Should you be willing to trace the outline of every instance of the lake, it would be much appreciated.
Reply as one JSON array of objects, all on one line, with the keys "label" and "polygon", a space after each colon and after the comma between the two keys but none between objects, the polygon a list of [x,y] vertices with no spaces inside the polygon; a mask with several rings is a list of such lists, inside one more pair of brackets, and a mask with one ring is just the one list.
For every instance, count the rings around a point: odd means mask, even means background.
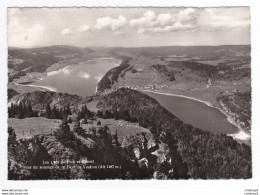
[{"label": "lake", "polygon": [[221,133],[228,134],[234,134],[238,132],[238,128],[227,120],[227,116],[217,109],[209,106],[199,101],[178,96],[165,95],[151,92],[144,92],[144,93],[157,100],[158,104],[159,103],[177,117],[184,122],[200,129],[208,131]]},{"label": "lake", "polygon": [[76,94],[82,96],[89,96],[94,95],[96,91],[96,87],[98,83],[105,74],[111,69],[119,65],[120,61],[116,59],[108,58],[99,58],[97,59],[91,60],[84,62],[80,62],[79,64],[66,66],[66,67],[56,71],[50,72],[41,80],[36,81],[30,84],[32,86],[37,86],[49,89],[53,91],[64,92],[71,94]]},{"label": "lake", "polygon": [[[114,59],[101,58],[92,60],[82,62],[76,65],[70,65],[60,70],[51,72],[42,80],[37,81],[27,85],[40,86],[55,91],[62,92],[66,92],[71,94],[75,94],[83,96],[89,96],[94,95],[96,91],[96,87],[101,78],[111,69],[119,65],[121,61]],[[149,92],[143,92],[155,99],[163,106],[167,109],[177,117],[184,122],[190,124],[195,127],[212,132],[216,132],[228,134],[234,134],[238,132],[238,128],[227,120],[227,117],[222,112],[199,101],[194,100],[183,97],[166,95]]]}]

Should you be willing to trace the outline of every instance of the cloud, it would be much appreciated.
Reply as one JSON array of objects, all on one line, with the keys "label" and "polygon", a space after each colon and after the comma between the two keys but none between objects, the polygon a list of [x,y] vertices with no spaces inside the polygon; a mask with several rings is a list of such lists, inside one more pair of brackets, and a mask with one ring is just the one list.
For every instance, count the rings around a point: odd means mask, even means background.
[{"label": "cloud", "polygon": [[130,20],[130,26],[132,27],[136,27],[138,28],[137,33],[143,34],[144,33],[148,32],[159,33],[177,31],[187,31],[194,30],[195,26],[194,22],[196,18],[196,14],[195,9],[191,8],[186,8],[188,9],[183,9],[176,13],[175,14],[167,13],[158,14],[158,16],[155,12],[148,10],[150,11],[145,12],[143,16],[142,17]]},{"label": "cloud", "polygon": [[[78,10],[76,13],[74,9],[61,9],[57,10],[47,8],[43,9],[33,8],[8,8],[8,45],[18,47],[46,46],[53,44],[69,44],[81,46],[87,46],[91,45],[96,46],[142,46],[176,44],[214,44],[233,43],[235,44],[244,42],[250,44],[250,9],[246,7],[241,7],[237,8],[233,7],[220,7],[216,8],[152,8],[128,9],[126,8],[105,10],[102,15],[97,16],[97,10]],[[46,21],[46,17],[52,14],[56,20]],[[63,35],[74,34],[70,36],[61,36]],[[75,14],[71,18],[71,13]],[[135,36],[138,32],[140,36]],[[194,31],[197,33],[189,33]]]},{"label": "cloud", "polygon": [[74,33],[68,28],[66,28],[62,30],[61,33],[63,35],[72,35]]},{"label": "cloud", "polygon": [[130,26],[134,27],[137,26],[137,27],[144,26],[153,26],[155,23],[156,16],[155,12],[148,10],[150,11],[145,12],[143,17],[136,19],[134,19],[130,20]]},{"label": "cloud", "polygon": [[189,8],[182,10],[177,14],[177,18],[182,21],[187,21],[195,19],[193,18],[196,17],[196,10],[193,8]]},{"label": "cloud", "polygon": [[153,32],[165,32],[180,31],[182,30],[183,31],[193,30],[194,27],[192,25],[188,24],[185,25],[180,22],[177,22],[173,24],[174,25],[160,27],[150,28],[148,28],[148,31]]},{"label": "cloud", "polygon": [[97,18],[95,28],[99,30],[105,29],[109,29],[113,31],[115,31],[120,28],[124,26],[125,25],[127,20],[124,16],[120,15],[119,15],[117,19],[112,18],[107,16],[108,17]]},{"label": "cloud", "polygon": [[85,32],[90,30],[90,27],[87,25],[83,25],[78,28],[77,29],[78,32]]},{"label": "cloud", "polygon": [[219,9],[213,8],[207,8],[200,16],[198,19],[198,26],[203,30],[216,31],[235,30],[235,29],[248,28],[250,25],[250,12],[239,12],[234,8],[229,9],[225,9],[217,8]]},{"label": "cloud", "polygon": [[157,22],[161,25],[168,25],[172,23],[173,18],[171,14],[167,13],[165,14],[159,14],[157,18],[156,19]]},{"label": "cloud", "polygon": [[247,28],[250,26],[250,11],[240,11],[239,8],[228,8],[230,9],[222,8],[211,8],[201,9],[187,8],[185,9],[180,9],[174,13],[165,13],[157,14],[153,11],[146,11],[142,17],[130,20],[130,26],[137,29],[137,33],[141,34],[148,33],[162,33],[180,31],[186,32],[203,31],[223,31]]}]

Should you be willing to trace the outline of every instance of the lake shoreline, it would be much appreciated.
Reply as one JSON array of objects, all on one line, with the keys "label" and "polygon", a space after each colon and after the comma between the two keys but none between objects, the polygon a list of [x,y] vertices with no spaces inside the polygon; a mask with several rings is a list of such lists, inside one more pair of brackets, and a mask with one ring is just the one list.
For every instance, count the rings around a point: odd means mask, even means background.
[{"label": "lake shoreline", "polygon": [[27,86],[32,87],[45,89],[52,92],[57,92],[57,89],[53,87],[43,86],[30,84],[28,85],[29,84],[24,85],[19,83],[15,83],[15,85]]},{"label": "lake shoreline", "polygon": [[142,92],[148,92],[163,95],[179,97],[185,98],[200,102],[205,104],[210,107],[214,108],[218,110],[222,113],[227,117],[227,121],[237,127],[238,131],[237,133],[227,134],[227,135],[232,137],[237,140],[246,141],[250,140],[251,139],[251,135],[250,135],[238,124],[233,120],[231,116],[230,116],[223,110],[219,107],[218,106],[214,106],[210,103],[206,101],[200,100],[196,98],[182,95],[167,93],[160,92],[148,90],[138,90]]},{"label": "lake shoreline", "polygon": [[45,77],[50,76],[57,74],[63,69],[65,68],[65,69],[70,66],[81,65],[81,64],[86,62],[100,59],[101,60],[115,59],[119,60],[116,58],[93,58],[95,59],[90,59],[83,62],[79,62],[74,64],[69,64],[57,63],[53,64],[49,67],[47,68],[45,72],[42,73],[38,72],[32,72],[28,74],[37,74],[37,76],[38,78],[31,77],[28,75],[23,76],[18,79],[15,81],[11,82],[11,83],[23,85],[24,84],[26,86],[24,83],[32,83],[38,81],[43,80]]},{"label": "lake shoreline", "polygon": [[34,82],[43,80],[44,78],[48,76],[57,74],[58,72],[64,68],[71,65],[66,65],[66,66],[58,68],[57,70],[47,71],[45,73],[41,73],[40,72],[41,76],[40,78],[30,78],[25,76],[27,80],[25,81],[18,81],[12,82],[17,86],[26,86],[35,88],[39,88],[47,90],[53,92],[57,92],[57,89],[53,88],[55,87],[45,86],[31,84],[29,83],[34,83]]},{"label": "lake shoreline", "polygon": [[[19,86],[30,87],[38,89],[42,89],[53,92],[59,92],[57,91],[59,90],[54,87],[42,85],[32,84],[35,83],[35,82],[44,80],[45,78],[49,76],[53,76],[60,73],[61,72],[66,72],[68,68],[68,67],[73,66],[81,65],[90,61],[99,60],[115,60],[119,61],[115,63],[115,67],[120,66],[120,65],[122,61],[116,58],[93,58],[95,59],[90,59],[83,62],[79,62],[75,64],[54,64],[45,71],[44,73],[37,73],[38,77],[39,78],[33,78],[28,75],[24,76],[23,76],[22,80],[20,79],[19,79],[16,81],[12,82],[15,86]],[[96,89],[94,94],[96,94],[97,90],[97,86],[96,85]]]}]

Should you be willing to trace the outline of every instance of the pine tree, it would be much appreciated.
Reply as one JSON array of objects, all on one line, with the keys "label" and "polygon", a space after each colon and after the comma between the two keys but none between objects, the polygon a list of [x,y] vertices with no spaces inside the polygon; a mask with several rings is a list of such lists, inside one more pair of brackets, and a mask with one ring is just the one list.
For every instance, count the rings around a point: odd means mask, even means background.
[{"label": "pine tree", "polygon": [[16,140],[16,135],[15,131],[12,127],[8,127],[8,145],[10,140],[11,141]]},{"label": "pine tree", "polygon": [[99,110],[97,111],[97,115],[99,118],[103,118],[103,112]]},{"label": "pine tree", "polygon": [[64,116],[62,122],[60,126],[62,130],[66,133],[66,132],[70,132],[70,128],[68,124],[67,116]]},{"label": "pine tree", "polygon": [[45,110],[46,108],[45,116],[46,118],[50,118],[51,114],[51,109],[49,104],[47,103],[46,107]]},{"label": "pine tree", "polygon": [[13,103],[11,103],[11,107],[8,107],[8,116],[9,118],[13,118],[14,116],[14,107]]},{"label": "pine tree", "polygon": [[80,135],[84,135],[85,133],[83,129],[80,125],[80,121],[77,119],[76,119],[73,124],[73,131]]},{"label": "pine tree", "polygon": [[65,144],[70,144],[72,140],[71,140],[73,136],[70,130],[70,128],[67,121],[67,116],[64,116],[64,117],[61,124],[60,124],[58,129],[56,131],[54,135],[61,141]]},{"label": "pine tree", "polygon": [[104,115],[103,118],[105,119],[112,118],[112,113],[108,110],[106,110]]},{"label": "pine tree", "polygon": [[18,114],[18,119],[23,119],[24,117],[24,112],[22,111],[21,110]]},{"label": "pine tree", "polygon": [[70,110],[70,105],[68,103],[67,106],[64,110],[64,113],[67,115],[71,115],[72,114]]},{"label": "pine tree", "polygon": [[89,117],[85,116],[83,122],[84,124],[88,124],[88,118]]},{"label": "pine tree", "polygon": [[187,179],[190,177],[188,173],[188,169],[187,164],[183,162],[182,158],[179,153],[178,149],[177,142],[174,138],[172,134],[171,136],[166,136],[168,140],[168,144],[170,151],[171,160],[171,164],[173,167],[173,174],[170,176],[173,177],[175,179]]},{"label": "pine tree", "polygon": [[33,111],[32,107],[30,103],[27,105],[24,103],[19,103],[19,105],[17,105],[11,104],[11,105],[8,109],[8,116],[11,118],[19,118],[19,119],[31,117],[38,117],[38,115],[37,111]]},{"label": "pine tree", "polygon": [[59,118],[56,107],[54,104],[52,111],[51,109],[51,114],[50,118],[53,119],[58,119]]},{"label": "pine tree", "polygon": [[125,111],[124,109],[123,115],[124,116],[122,116],[124,120],[129,121],[131,121],[131,117],[126,109]]},{"label": "pine tree", "polygon": [[17,117],[20,119],[24,118],[24,113],[23,104],[20,102],[18,106],[17,113]]},{"label": "pine tree", "polygon": [[59,114],[58,114],[60,119],[63,119],[64,113],[62,108],[59,109]]},{"label": "pine tree", "polygon": [[113,113],[113,117],[116,121],[117,120],[119,119],[118,112],[116,109]]},{"label": "pine tree", "polygon": [[85,103],[82,107],[82,112],[85,114],[87,110],[86,104]]},{"label": "pine tree", "polygon": [[32,117],[34,113],[33,112],[31,104],[29,103],[27,107],[27,117]]}]

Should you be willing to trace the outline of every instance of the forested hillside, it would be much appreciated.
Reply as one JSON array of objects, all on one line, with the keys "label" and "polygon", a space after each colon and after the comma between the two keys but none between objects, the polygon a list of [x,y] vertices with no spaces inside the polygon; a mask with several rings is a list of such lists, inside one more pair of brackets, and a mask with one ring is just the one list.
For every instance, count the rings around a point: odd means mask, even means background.
[{"label": "forested hillside", "polygon": [[77,58],[81,57],[84,53],[92,52],[93,51],[87,48],[83,50],[83,49],[77,47],[69,46],[51,46],[49,47],[43,47],[28,49],[13,48],[9,48],[8,53],[8,68],[11,68],[17,71],[20,71],[26,69],[31,69],[26,71],[29,72],[43,72],[49,67],[55,63],[56,63],[65,59]]},{"label": "forested hillside", "polygon": [[114,83],[114,82],[118,81],[120,75],[123,76],[124,72],[128,70],[129,67],[130,69],[130,65],[129,63],[131,59],[129,58],[125,59],[124,59],[120,65],[120,66],[114,68],[107,72],[105,76],[103,76],[103,77],[98,84],[97,89],[98,92],[100,92],[106,89],[109,89]]},{"label": "forested hillside", "polygon": [[47,104],[48,104],[52,107],[55,105],[59,107],[64,107],[68,105],[68,104],[73,105],[77,105],[81,103],[82,102],[86,102],[88,98],[85,99],[84,98],[77,95],[73,95],[65,93],[58,93],[47,91],[49,92],[38,91],[34,91],[36,92],[31,92],[15,95],[9,102],[9,103],[11,107],[11,103],[15,105],[16,104],[17,105],[21,103],[25,104],[29,104],[35,109],[44,109]]},{"label": "forested hillside", "polygon": [[[111,117],[116,115],[122,112],[129,116],[124,118],[125,120],[136,121],[142,126],[149,128],[157,141],[161,141],[166,143],[169,145],[170,151],[175,149],[170,147],[172,142],[176,142],[178,147],[178,151],[184,163],[187,163],[190,174],[192,178],[210,179],[227,178],[252,178],[251,155],[251,150],[249,146],[242,144],[240,144],[231,137],[221,134],[214,134],[194,128],[191,125],[185,124],[164,108],[158,104],[155,100],[140,92],[128,89],[122,88],[114,92],[101,97],[97,105],[99,109],[111,113]],[[175,159],[173,155],[171,159]],[[120,119],[121,114],[118,115]]]}]

